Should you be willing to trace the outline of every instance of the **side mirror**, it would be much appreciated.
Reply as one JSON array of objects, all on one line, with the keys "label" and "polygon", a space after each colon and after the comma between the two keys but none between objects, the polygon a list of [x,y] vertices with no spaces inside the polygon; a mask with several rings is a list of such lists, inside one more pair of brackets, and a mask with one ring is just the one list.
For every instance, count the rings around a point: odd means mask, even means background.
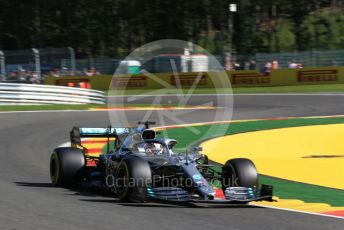
[{"label": "side mirror", "polygon": [[196,146],[198,147],[194,147],[194,149],[192,149],[196,152],[199,152],[203,150],[204,149],[200,146]]}]

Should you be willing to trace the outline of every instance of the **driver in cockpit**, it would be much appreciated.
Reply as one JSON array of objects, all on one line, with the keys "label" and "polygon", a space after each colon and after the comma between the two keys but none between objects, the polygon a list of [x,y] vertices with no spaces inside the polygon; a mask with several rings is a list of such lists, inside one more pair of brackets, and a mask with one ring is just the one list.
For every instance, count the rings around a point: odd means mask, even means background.
[{"label": "driver in cockpit", "polygon": [[145,143],[145,144],[144,148],[147,155],[148,156],[153,156],[165,154],[167,153],[167,150],[165,146],[159,143]]},{"label": "driver in cockpit", "polygon": [[145,153],[146,156],[152,156],[161,155],[167,152],[167,151],[166,147],[159,143],[148,142],[142,143],[141,143],[137,145],[138,152]]},{"label": "driver in cockpit", "polygon": [[153,143],[145,143],[145,144],[144,148],[147,155],[148,156],[154,156],[159,154],[161,149],[160,149]]}]

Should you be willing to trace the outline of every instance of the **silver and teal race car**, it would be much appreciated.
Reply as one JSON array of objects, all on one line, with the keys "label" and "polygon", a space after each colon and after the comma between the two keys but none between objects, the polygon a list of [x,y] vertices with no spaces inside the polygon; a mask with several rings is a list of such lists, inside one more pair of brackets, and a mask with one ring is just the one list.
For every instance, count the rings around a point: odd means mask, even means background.
[{"label": "silver and teal race car", "polygon": [[[74,127],[70,133],[71,147],[57,147],[51,155],[50,166],[50,173],[52,184],[56,186],[67,187],[81,185],[87,183],[103,187],[109,190],[122,201],[140,201],[189,202],[245,203],[263,200],[272,201],[272,185],[258,185],[258,174],[255,166],[251,160],[243,158],[230,159],[223,166],[216,164],[210,164],[206,155],[200,153],[202,149],[198,146],[191,151],[177,153],[173,150],[178,141],[171,139],[158,138],[156,131],[148,127],[154,122],[139,123],[139,127],[135,128],[84,128]],[[83,144],[83,140],[90,138],[106,138],[106,153],[96,156],[88,154],[88,150]]]}]

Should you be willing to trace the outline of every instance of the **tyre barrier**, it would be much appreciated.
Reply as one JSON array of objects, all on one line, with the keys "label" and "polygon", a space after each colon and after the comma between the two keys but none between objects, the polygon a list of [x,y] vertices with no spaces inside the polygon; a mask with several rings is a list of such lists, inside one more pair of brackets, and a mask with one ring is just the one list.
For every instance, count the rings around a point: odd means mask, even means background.
[{"label": "tyre barrier", "polygon": [[0,83],[0,105],[23,104],[37,105],[48,104],[106,104],[106,98],[104,92],[95,90],[79,88],[71,87],[58,86],[38,85],[32,84],[10,83]]}]

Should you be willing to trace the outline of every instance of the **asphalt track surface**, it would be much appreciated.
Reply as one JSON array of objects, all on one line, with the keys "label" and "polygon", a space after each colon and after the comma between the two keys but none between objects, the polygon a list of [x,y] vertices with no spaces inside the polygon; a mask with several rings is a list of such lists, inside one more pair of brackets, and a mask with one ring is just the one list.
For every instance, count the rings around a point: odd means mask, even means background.
[{"label": "asphalt track surface", "polygon": [[[142,204],[122,203],[105,193],[88,189],[73,190],[51,187],[49,173],[49,159],[51,150],[57,145],[68,141],[68,133],[72,126],[108,126],[109,120],[107,112],[97,112],[54,112],[32,113],[0,113],[0,120],[0,216],[0,229],[124,229],[228,229],[313,229],[343,229],[344,223],[342,219],[264,208],[248,206],[216,205],[181,206],[152,203]],[[234,97],[234,119],[247,119],[298,116],[333,115],[344,114],[344,96],[249,96],[243,95]],[[185,122],[195,122],[202,121],[209,111],[205,110],[185,114]],[[134,122],[139,121],[144,111],[133,111],[128,114],[128,119]],[[208,96],[198,96],[192,98],[192,103],[196,104]]]}]

